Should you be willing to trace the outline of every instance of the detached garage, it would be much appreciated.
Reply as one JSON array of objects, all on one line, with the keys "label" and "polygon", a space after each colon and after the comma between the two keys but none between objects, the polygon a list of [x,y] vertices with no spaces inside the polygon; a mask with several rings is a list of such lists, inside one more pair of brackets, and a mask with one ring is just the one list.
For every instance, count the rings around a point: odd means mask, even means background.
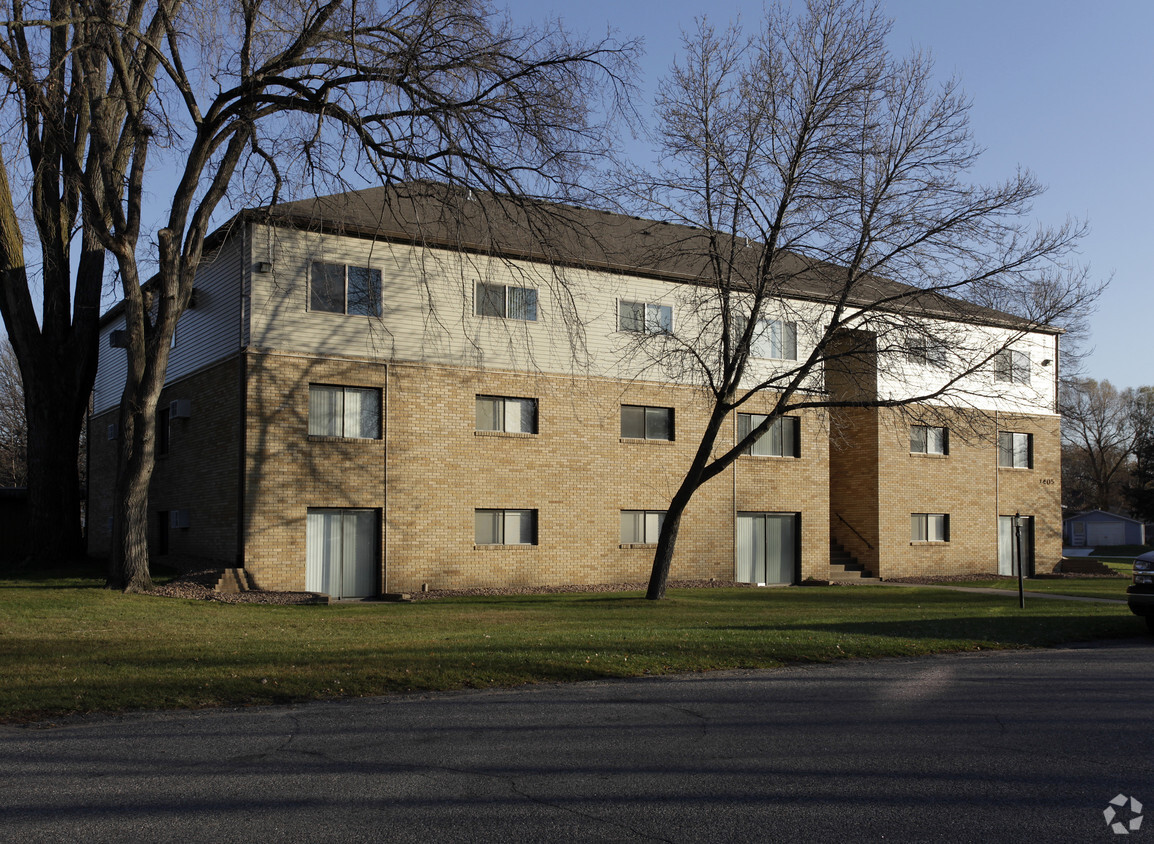
[{"label": "detached garage", "polygon": [[1127,545],[1141,545],[1145,543],[1144,523],[1134,519],[1100,510],[1093,510],[1064,519],[1064,544],[1068,547],[1089,547]]}]

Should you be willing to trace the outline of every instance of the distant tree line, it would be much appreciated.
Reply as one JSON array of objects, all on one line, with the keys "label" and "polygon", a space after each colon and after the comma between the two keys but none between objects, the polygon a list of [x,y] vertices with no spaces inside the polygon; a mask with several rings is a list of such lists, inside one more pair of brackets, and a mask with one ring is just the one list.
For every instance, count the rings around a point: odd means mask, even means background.
[{"label": "distant tree line", "polygon": [[1068,512],[1098,509],[1130,516],[1143,521],[1154,521],[1154,385],[1120,390],[1109,382],[1083,378],[1063,384],[1061,400],[1063,443],[1063,504]]}]

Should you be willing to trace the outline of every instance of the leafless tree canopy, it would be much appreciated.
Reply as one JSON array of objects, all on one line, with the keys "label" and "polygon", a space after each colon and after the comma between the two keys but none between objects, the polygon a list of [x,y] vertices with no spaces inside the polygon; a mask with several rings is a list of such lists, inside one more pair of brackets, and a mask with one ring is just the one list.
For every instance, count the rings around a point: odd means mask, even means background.
[{"label": "leafless tree canopy", "polygon": [[[980,152],[970,132],[967,101],[956,80],[937,85],[928,55],[892,56],[885,47],[890,25],[877,6],[862,0],[811,0],[795,15],[780,6],[771,9],[757,32],[749,36],[736,25],[721,31],[705,19],[685,41],[683,54],[659,90],[656,135],[663,155],[655,172],[630,172],[620,180],[625,201],[641,213],[696,227],[703,233],[685,245],[707,257],[708,285],[694,289],[695,330],[661,338],[648,357],[654,367],[697,378],[714,409],[695,461],[671,506],[656,553],[650,597],[661,597],[681,513],[693,490],[723,470],[783,412],[807,407],[908,405],[947,398],[961,405],[977,405],[985,398],[966,387],[966,376],[989,364],[998,351],[1033,327],[1055,323],[1093,299],[1097,291],[1084,270],[1068,261],[1084,227],[1072,221],[1055,228],[1037,227],[1027,217],[1042,185],[1026,170],[994,185],[973,185],[968,174]],[[826,305],[820,320],[809,319],[796,361],[765,374],[749,367],[750,350],[766,307],[790,307],[780,296],[801,289]],[[821,390],[831,372],[851,373],[866,359],[875,370],[896,374],[895,362],[910,351],[911,345],[939,354],[949,376],[928,387],[912,384],[902,395],[879,395],[860,382],[851,389]],[[713,453],[723,418],[762,390],[777,395],[777,410],[733,447]],[[1010,341],[978,343],[956,327],[962,322],[999,320],[1011,330]],[[996,316],[988,307],[1016,314],[1020,321]]]},{"label": "leafless tree canopy", "polygon": [[[382,4],[316,0],[226,0],[206,7],[173,0],[51,0],[29,3],[11,0],[0,46],[0,74],[8,85],[4,108],[11,170],[32,189],[27,210],[0,192],[0,267],[5,269],[3,316],[25,370],[50,353],[42,337],[54,321],[75,346],[64,366],[81,374],[68,395],[87,397],[95,358],[95,328],[103,255],[111,255],[120,282],[128,339],[128,377],[123,397],[111,580],[132,589],[148,586],[145,508],[154,450],[154,417],[176,321],[187,305],[211,220],[226,199],[249,207],[278,201],[296,191],[328,193],[352,182],[427,179],[493,190],[505,195],[576,198],[586,166],[610,147],[609,123],[627,93],[634,45],[610,39],[575,41],[556,23],[539,30],[518,29],[483,0],[394,0]],[[38,327],[22,257],[22,233],[41,243],[45,330]],[[160,221],[147,219],[148,196],[172,197]],[[69,248],[82,244],[80,272],[71,278]],[[68,291],[75,290],[74,325],[69,323]],[[25,209],[36,227],[21,227],[19,216]]]},{"label": "leafless tree canopy", "polygon": [[9,341],[0,341],[0,486],[23,487],[27,485],[27,425],[25,417],[23,386],[15,354]]}]

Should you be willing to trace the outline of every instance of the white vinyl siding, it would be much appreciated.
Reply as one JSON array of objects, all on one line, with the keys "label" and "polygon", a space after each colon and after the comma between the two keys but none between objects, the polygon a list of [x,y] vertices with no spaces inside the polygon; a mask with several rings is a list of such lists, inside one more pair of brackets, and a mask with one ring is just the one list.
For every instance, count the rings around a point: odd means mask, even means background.
[{"label": "white vinyl siding", "polygon": [[487,431],[536,434],[537,430],[537,400],[530,398],[520,398],[479,395],[476,398],[476,431]]},{"label": "white vinyl siding", "polygon": [[[747,450],[748,454],[756,456],[770,456],[795,458],[800,457],[800,419],[796,417],[780,417],[771,423],[769,427]],[[766,415],[750,414],[738,414],[738,440],[743,439],[766,419]]]},{"label": "white vinyl siding", "polygon": [[317,436],[368,439],[381,439],[381,394],[379,389],[316,385],[309,385],[309,415],[308,432],[310,436]]},{"label": "white vinyl siding", "polygon": [[621,510],[620,516],[620,538],[621,544],[653,544],[657,542],[666,515],[665,511]]},{"label": "white vinyl siding", "polygon": [[537,545],[537,511],[526,509],[476,509],[475,514],[475,545]]}]

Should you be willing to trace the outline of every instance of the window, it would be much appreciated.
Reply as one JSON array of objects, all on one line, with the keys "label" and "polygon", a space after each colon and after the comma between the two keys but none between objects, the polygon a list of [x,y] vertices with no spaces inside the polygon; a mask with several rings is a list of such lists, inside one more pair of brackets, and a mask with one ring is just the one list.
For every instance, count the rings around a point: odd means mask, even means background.
[{"label": "window", "polygon": [[913,513],[911,517],[911,542],[949,542],[949,516],[945,514],[921,513]]},{"label": "window", "polygon": [[619,330],[653,334],[672,333],[673,328],[672,307],[667,305],[622,300],[619,305]]},{"label": "window", "polygon": [[[758,327],[751,340],[750,357],[768,359],[797,360],[797,331],[795,322],[764,318],[758,320]],[[735,331],[738,335],[745,330],[746,320],[739,317],[735,326]]]},{"label": "window", "polygon": [[[780,417],[771,423],[768,429],[748,448],[746,453],[757,456],[800,457],[800,420],[796,417]],[[738,436],[739,440],[746,436],[766,419],[766,415],[748,414],[738,414]]]},{"label": "window", "polygon": [[999,352],[995,356],[995,380],[1001,382],[1007,382],[1025,384],[1030,384],[1030,357],[1028,353],[1007,349]]},{"label": "window", "polygon": [[537,545],[537,510],[475,509],[475,545]]},{"label": "window", "polygon": [[166,406],[158,410],[156,421],[156,452],[157,456],[163,456],[168,454],[170,450],[170,407]]},{"label": "window", "polygon": [[348,438],[381,439],[381,402],[379,389],[331,386],[309,385],[309,435]]},{"label": "window", "polygon": [[381,271],[369,268],[314,262],[312,266],[310,292],[310,310],[315,311],[356,315],[381,316]]},{"label": "window", "polygon": [[489,316],[530,321],[537,321],[537,289],[477,282],[475,297],[475,313],[480,316]]},{"label": "window", "polygon": [[946,350],[940,339],[917,335],[911,335],[906,338],[905,347],[905,355],[908,361],[912,363],[925,366],[944,367],[946,362]]},{"label": "window", "polygon": [[1027,433],[999,432],[998,437],[998,467],[1021,468],[1032,468],[1032,435]]},{"label": "window", "polygon": [[621,531],[621,544],[625,545],[634,544],[653,544],[657,542],[666,515],[665,511],[622,510],[620,519]]},{"label": "window", "polygon": [[621,438],[627,438],[672,441],[674,437],[674,412],[672,408],[621,405]]},{"label": "window", "polygon": [[537,401],[531,398],[518,398],[478,395],[476,399],[476,430],[536,434],[537,430]]},{"label": "window", "polygon": [[917,454],[931,454],[944,455],[948,454],[948,430],[943,427],[912,425],[910,429],[910,452]]}]

